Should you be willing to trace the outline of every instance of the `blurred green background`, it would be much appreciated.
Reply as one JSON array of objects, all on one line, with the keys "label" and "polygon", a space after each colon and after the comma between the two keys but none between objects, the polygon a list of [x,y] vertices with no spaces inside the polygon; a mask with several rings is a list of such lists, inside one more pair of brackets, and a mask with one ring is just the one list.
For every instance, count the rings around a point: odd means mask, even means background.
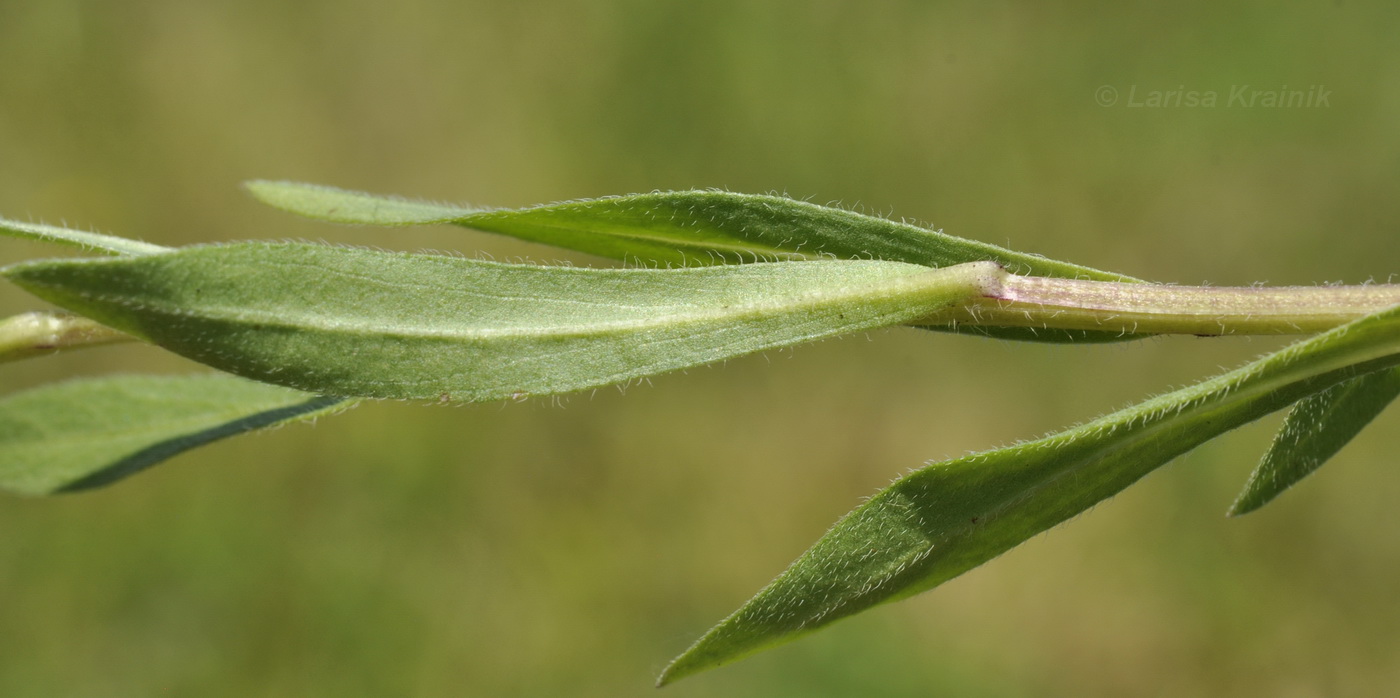
[{"label": "blurred green background", "polygon": [[[952,233],[1155,280],[1223,284],[1383,280],[1400,271],[1400,14],[1393,4],[1186,3],[1152,6],[790,2],[489,2],[0,0],[0,214],[109,231],[167,244],[251,238],[299,238],[403,249],[487,250],[497,258],[594,260],[457,229],[385,230],[320,226],[260,208],[237,187],[246,178],[299,179],[380,192],[501,206],[661,189],[704,187],[780,193],[928,222]],[[455,409],[380,402],[328,420],[219,443],[106,491],[46,500],[0,500],[0,696],[644,696],[664,663],[770,579],[863,497],[918,464],[1039,435],[1217,372],[1279,345],[1278,340],[1171,338],[1120,346],[1046,347],[894,329],[661,377],[627,391]],[[1270,420],[1206,446],[1082,517],[929,594],[875,611],[789,646],[665,689],[671,696],[1380,695],[1400,685],[1397,421],[1387,413],[1319,476],[1259,513],[1229,522],[1221,516],[1270,437]],[[3,367],[5,391],[75,374],[199,369],[156,350],[124,346]],[[1237,87],[1328,91],[1327,105],[1273,109],[1227,102]],[[1165,90],[1218,92],[1216,107],[1132,107]],[[0,262],[50,254],[37,244],[2,242]],[[4,313],[38,306],[14,288],[0,291]]]}]

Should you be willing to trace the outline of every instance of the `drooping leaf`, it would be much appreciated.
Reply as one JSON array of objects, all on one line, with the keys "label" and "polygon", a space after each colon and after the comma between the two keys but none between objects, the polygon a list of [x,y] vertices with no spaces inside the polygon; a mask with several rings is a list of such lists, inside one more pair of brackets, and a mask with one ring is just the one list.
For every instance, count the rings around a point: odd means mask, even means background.
[{"label": "drooping leaf", "polygon": [[310,418],[350,406],[350,400],[323,397],[225,375],[176,376],[121,376],[77,380],[44,386],[0,397],[0,489],[23,495],[41,495],[99,487],[110,484],[195,447],[244,432]]},{"label": "drooping leaf", "polygon": [[868,608],[922,592],[979,565],[1114,494],[1175,457],[1220,434],[1351,378],[1400,364],[1400,307],[1376,314],[1274,353],[1242,368],[1037,441],[931,465],[906,476],[845,517],[776,580],[675,660],[659,680],[663,684],[787,641]]},{"label": "drooping leaf", "polygon": [[75,230],[42,224],[0,219],[0,235],[36,241],[54,243],[86,250],[95,250],[121,255],[139,255],[156,253],[168,250],[168,248],[135,240],[97,233]]},{"label": "drooping leaf", "polygon": [[234,374],[317,393],[365,397],[477,401],[587,389],[763,350],[922,319],[984,289],[988,275],[1002,273],[993,263],[982,263],[935,269],[895,262],[813,261],[679,269],[590,269],[501,264],[444,256],[404,254],[303,244],[242,243],[195,247],[142,257],[54,260],[19,264],[2,271],[5,277],[48,301],[206,364]]},{"label": "drooping leaf", "polygon": [[1248,480],[1243,490],[1229,511],[1229,515],[1236,516],[1256,510],[1317,469],[1339,451],[1382,411],[1400,395],[1400,369],[1389,369],[1360,376],[1298,401],[1289,412],[1272,445]]},{"label": "drooping leaf", "polygon": [[[252,181],[246,186],[260,201],[289,212],[337,223],[398,226],[446,223],[493,232],[619,260],[664,265],[699,265],[824,258],[897,261],[939,268],[974,261],[995,261],[1018,274],[1102,280],[1135,281],[1128,277],[956,237],[922,227],[777,196],[710,191],[658,192],[512,209],[477,209],[384,196],[296,182]],[[1144,336],[1109,332],[1016,328],[943,327],[928,328],[985,335],[1006,339],[1046,342],[1099,342],[1132,340]]]}]

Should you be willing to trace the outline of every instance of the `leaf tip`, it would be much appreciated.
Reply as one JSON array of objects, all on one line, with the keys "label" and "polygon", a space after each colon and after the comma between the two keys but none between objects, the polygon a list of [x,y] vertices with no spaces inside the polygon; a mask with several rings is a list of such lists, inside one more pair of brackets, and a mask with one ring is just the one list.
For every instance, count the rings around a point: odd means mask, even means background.
[{"label": "leaf tip", "polygon": [[286,212],[328,222],[357,225],[404,226],[434,223],[451,223],[478,210],[360,192],[326,185],[291,181],[254,179],[243,182],[243,187],[259,202]]},{"label": "leaf tip", "polygon": [[1260,508],[1264,502],[1252,501],[1246,501],[1242,498],[1232,504],[1226,513],[1226,518],[1236,518],[1252,512]]},{"label": "leaf tip", "polygon": [[242,182],[242,188],[250,194],[253,198],[262,203],[283,210],[298,212],[297,208],[289,208],[289,197],[294,197],[299,190],[322,189],[319,186],[285,180],[253,179]]},{"label": "leaf tip", "polygon": [[656,688],[662,688],[676,681],[704,670],[706,667],[698,665],[693,659],[694,654],[693,647],[671,661],[659,675],[655,684]]}]

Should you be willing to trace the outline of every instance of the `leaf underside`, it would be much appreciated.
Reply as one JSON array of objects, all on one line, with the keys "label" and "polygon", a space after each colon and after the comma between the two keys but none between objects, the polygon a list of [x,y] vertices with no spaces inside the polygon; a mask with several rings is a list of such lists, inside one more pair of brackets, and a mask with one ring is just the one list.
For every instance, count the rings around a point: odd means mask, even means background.
[{"label": "leaf underside", "polygon": [[22,495],[43,495],[101,487],[129,476],[193,448],[244,432],[312,418],[347,407],[352,403],[340,398],[323,397],[225,375],[214,374],[193,376],[119,376],[76,380],[44,386],[0,397],[0,489]]},{"label": "leaf underside", "polygon": [[[645,265],[687,266],[812,259],[849,259],[895,261],[940,268],[975,261],[993,261],[1018,274],[1114,281],[1137,281],[1125,276],[956,237],[922,227],[777,196],[699,190],[628,195],[523,208],[490,210],[446,205],[294,182],[254,181],[245,185],[256,198],[276,208],[316,219],[349,224],[400,226],[447,223]],[[939,330],[1037,342],[1120,342],[1147,336],[1095,331],[1012,328],[934,327]]]},{"label": "leaf underside", "polygon": [[1248,480],[1243,490],[1229,511],[1230,516],[1242,515],[1258,509],[1314,471],[1339,451],[1400,395],[1400,368],[1384,370],[1360,376],[1298,401],[1289,412],[1270,448]]},{"label": "leaf underside", "polygon": [[659,679],[663,684],[787,641],[865,609],[924,591],[979,565],[1110,496],[1179,455],[1212,438],[1350,378],[1400,365],[1400,309],[1388,310],[1290,347],[1232,372],[1037,441],[931,465],[906,476],[845,517],[775,581],[676,659]]},{"label": "leaf underside", "polygon": [[446,256],[401,254],[320,245],[241,243],[193,247],[141,257],[39,261],[8,267],[3,275],[41,298],[229,373],[321,394],[444,401],[480,401],[581,390],[846,333],[897,325],[931,314],[970,294],[970,287],[945,282],[977,264],[938,270],[894,262],[814,261],[670,269],[592,269],[509,265]]}]

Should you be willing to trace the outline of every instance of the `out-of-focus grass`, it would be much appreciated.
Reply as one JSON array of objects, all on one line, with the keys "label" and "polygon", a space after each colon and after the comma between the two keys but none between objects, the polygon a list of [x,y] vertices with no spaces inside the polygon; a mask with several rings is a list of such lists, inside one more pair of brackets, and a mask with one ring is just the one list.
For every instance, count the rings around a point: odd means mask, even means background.
[{"label": "out-of-focus grass", "polygon": [[[683,186],[771,190],[929,221],[947,231],[1144,277],[1186,283],[1357,281],[1400,273],[1400,109],[1396,11],[1343,4],[1282,10],[1271,4],[1058,10],[991,5],[597,2],[574,6],[467,2],[45,2],[0,3],[0,213],[100,228],[168,244],[239,238],[307,238],[406,249],[430,248],[558,260],[566,254],[453,229],[401,231],[323,227],[257,208],[235,186],[248,177],[290,178],[498,206]],[[1169,339],[1111,348],[1017,346],[902,330],[747,359],[565,401],[448,409],[376,403],[331,420],[216,445],[104,492],[0,506],[0,695],[637,695],[668,658],[769,579],[862,497],[917,463],[1041,434],[1238,363],[1277,344],[1273,341]],[[1269,436],[1265,425],[1212,444],[1091,513],[928,595],[882,609],[780,650],[667,689],[678,696],[1378,694],[1400,682],[1393,582],[1400,570],[1392,503],[1400,493],[1394,415],[1385,415],[1323,473],[1261,512],[1234,522],[1220,516]],[[5,367],[6,390],[74,373],[193,369],[153,350],[125,347]],[[1223,103],[1234,86],[1331,90],[1328,108],[1251,110]],[[1132,88],[1220,92],[1217,108],[1128,108]],[[3,262],[46,252],[34,244],[0,244]],[[15,290],[0,292],[0,311],[34,307]],[[1114,107],[1094,102],[1103,84],[1119,91]]]}]

